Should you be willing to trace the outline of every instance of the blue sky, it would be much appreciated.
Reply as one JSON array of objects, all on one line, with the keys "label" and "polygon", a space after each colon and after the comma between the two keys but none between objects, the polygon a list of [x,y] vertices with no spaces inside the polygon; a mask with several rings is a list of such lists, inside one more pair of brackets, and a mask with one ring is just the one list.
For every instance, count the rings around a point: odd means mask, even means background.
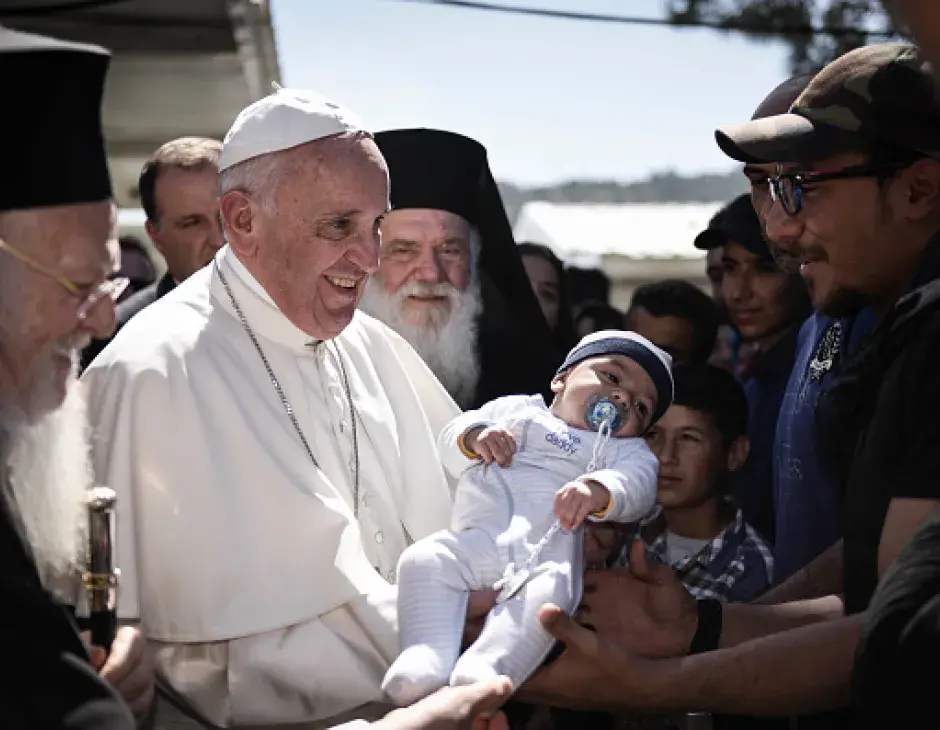
[{"label": "blue sky", "polygon": [[[317,90],[352,108],[375,130],[409,126],[437,127],[467,134],[486,144],[496,177],[521,184],[547,184],[571,179],[636,180],[654,171],[675,170],[687,173],[735,169],[713,144],[714,127],[745,120],[768,91],[787,76],[787,48],[781,43],[750,40],[713,31],[620,25],[508,15],[389,0],[271,0],[284,85]],[[663,12],[661,0],[499,0],[504,4],[615,14],[660,17]]]}]

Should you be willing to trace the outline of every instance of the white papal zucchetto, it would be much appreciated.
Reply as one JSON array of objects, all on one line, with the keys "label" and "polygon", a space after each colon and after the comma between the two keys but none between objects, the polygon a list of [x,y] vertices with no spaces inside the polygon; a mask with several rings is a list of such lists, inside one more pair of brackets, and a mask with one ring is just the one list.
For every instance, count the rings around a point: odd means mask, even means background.
[{"label": "white papal zucchetto", "polygon": [[288,149],[324,138],[352,131],[361,131],[365,129],[359,117],[341,105],[316,92],[278,88],[275,92],[253,103],[240,112],[224,139],[220,163],[220,172],[252,158]]}]

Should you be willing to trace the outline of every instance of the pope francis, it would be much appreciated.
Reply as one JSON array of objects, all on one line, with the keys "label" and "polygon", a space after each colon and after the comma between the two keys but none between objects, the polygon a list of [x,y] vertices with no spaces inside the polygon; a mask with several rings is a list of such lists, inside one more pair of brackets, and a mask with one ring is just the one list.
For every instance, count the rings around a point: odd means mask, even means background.
[{"label": "pope francis", "polygon": [[225,138],[220,165],[220,207],[227,243],[211,264],[134,318],[86,371],[97,481],[118,492],[116,556],[121,569],[120,614],[139,621],[154,647],[159,674],[186,714],[219,726],[327,726],[345,718],[375,717],[382,676],[398,652],[393,574],[400,553],[412,541],[448,526],[452,492],[437,455],[436,434],[459,410],[423,362],[397,334],[356,309],[368,276],[377,269],[381,221],[390,204],[387,167],[371,136],[350,112],[314,93],[280,90],[244,109]]}]

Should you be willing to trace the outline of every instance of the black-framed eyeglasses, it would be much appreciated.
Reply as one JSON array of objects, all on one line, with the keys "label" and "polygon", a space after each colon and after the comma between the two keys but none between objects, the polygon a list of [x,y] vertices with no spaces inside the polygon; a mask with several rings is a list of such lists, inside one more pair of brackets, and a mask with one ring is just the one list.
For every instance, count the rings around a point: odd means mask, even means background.
[{"label": "black-framed eyeglasses", "polygon": [[813,172],[783,173],[769,178],[768,182],[772,198],[775,202],[779,202],[788,215],[794,216],[800,213],[803,207],[803,190],[804,186],[835,180],[857,178],[876,177],[902,169],[907,165],[896,163],[886,164],[861,164],[827,172]]}]

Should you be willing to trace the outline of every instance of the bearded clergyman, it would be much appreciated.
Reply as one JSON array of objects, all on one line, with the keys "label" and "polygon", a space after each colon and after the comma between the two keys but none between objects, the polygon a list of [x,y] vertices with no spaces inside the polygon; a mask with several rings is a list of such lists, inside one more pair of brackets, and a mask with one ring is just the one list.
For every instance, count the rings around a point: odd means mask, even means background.
[{"label": "bearded clergyman", "polygon": [[375,139],[390,168],[392,210],[385,216],[379,269],[366,286],[361,308],[403,336],[415,349],[460,406],[471,409],[502,395],[542,392],[565,354],[554,352],[552,335],[531,289],[483,145],[462,135],[431,129],[412,129],[378,132]]},{"label": "bearded clergyman", "polygon": [[114,235],[116,217],[100,121],[101,97],[109,59],[105,50],[0,29],[0,71],[8,100],[30,99],[3,116],[4,173],[0,180],[0,480],[0,616],[0,644],[10,665],[0,689],[0,726],[12,728],[129,729],[135,724],[129,708],[142,720],[150,710],[154,690],[153,673],[139,629],[121,627],[109,647],[91,646],[79,637],[75,614],[63,605],[80,601],[79,580],[88,528],[87,492],[93,484],[84,397],[76,376],[78,353],[92,337],[108,336],[114,325],[115,301],[128,281],[110,277],[119,251]]}]

